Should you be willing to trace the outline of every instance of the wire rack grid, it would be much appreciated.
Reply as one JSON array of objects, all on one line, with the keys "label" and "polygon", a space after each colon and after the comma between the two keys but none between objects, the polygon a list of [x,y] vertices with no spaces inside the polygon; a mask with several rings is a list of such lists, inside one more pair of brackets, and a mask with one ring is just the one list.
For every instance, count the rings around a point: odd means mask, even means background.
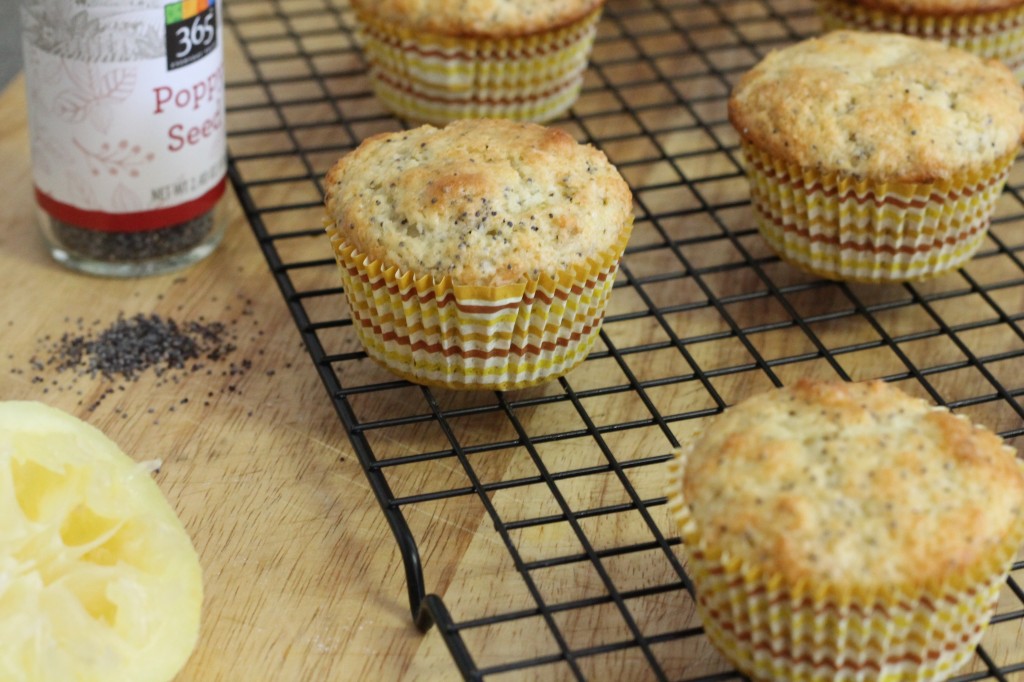
[{"label": "wire rack grid", "polygon": [[[772,255],[757,234],[724,103],[734,80],[769,50],[821,31],[811,0],[608,0],[580,100],[557,125],[604,150],[635,191],[636,221],[597,347],[580,367],[555,383],[519,392],[460,393],[427,389],[398,380],[368,360],[357,341],[322,224],[322,174],[369,134],[403,127],[373,98],[346,0],[235,0],[225,5],[227,22],[246,66],[228,77],[230,176],[255,235],[402,552],[413,618],[423,630],[436,623],[464,679],[556,679],[717,680],[738,676],[707,642],[694,611],[691,589],[663,496],[664,462],[713,415],[745,395],[803,377],[881,378],[988,424],[1014,444],[1024,433],[1024,337],[1023,172],[1013,171],[983,250],[962,270],[925,283],[875,287],[823,281],[798,272]],[[957,680],[1010,679],[1024,675],[1024,652],[1009,650],[990,634],[1024,623],[1023,562],[1017,561],[987,635]]]}]

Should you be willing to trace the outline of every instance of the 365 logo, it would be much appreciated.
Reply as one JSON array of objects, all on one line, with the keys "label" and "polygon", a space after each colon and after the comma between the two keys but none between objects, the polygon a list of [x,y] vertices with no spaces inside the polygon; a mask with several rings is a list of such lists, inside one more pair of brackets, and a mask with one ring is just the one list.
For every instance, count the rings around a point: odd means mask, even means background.
[{"label": "365 logo", "polygon": [[217,44],[217,31],[216,0],[182,0],[165,6],[166,43],[167,67],[169,71],[191,64],[214,50]]}]

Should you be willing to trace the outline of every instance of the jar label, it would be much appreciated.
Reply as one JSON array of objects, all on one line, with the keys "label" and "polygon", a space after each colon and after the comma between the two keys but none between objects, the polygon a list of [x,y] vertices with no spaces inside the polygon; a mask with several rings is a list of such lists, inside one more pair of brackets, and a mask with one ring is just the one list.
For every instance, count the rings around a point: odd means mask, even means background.
[{"label": "jar label", "polygon": [[167,69],[170,71],[192,63],[204,57],[215,50],[218,44],[218,29],[216,21],[216,6],[205,1],[197,0],[191,3],[179,2],[165,6],[165,26]]},{"label": "jar label", "polygon": [[131,4],[118,0],[92,0],[87,4],[26,0],[22,4],[23,41],[35,189],[41,207],[56,219],[87,229],[124,232],[158,229],[197,218],[213,208],[225,189],[226,151],[222,25],[216,0],[148,0]]}]

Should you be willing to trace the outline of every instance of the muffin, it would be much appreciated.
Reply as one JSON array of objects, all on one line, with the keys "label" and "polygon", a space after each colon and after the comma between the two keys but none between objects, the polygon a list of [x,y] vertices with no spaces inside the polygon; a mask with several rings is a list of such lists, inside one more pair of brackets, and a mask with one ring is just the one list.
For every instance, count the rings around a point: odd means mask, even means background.
[{"label": "muffin", "polygon": [[944,680],[970,657],[989,620],[1024,533],[1024,469],[1009,446],[992,432],[879,381],[860,383],[803,381],[750,398],[724,411],[695,443],[671,463],[670,505],[681,530],[700,613],[710,640],[751,678],[759,680]]},{"label": "muffin", "polygon": [[463,118],[492,117],[539,122],[551,120],[564,112],[577,100],[605,0],[472,0],[352,0],[358,33],[370,70],[370,80],[378,99],[397,115],[416,122],[444,123]]},{"label": "muffin", "polygon": [[507,120],[481,119],[455,122],[442,129],[429,126],[371,137],[337,163],[326,176],[327,228],[350,305],[354,326],[368,354],[398,375],[423,384],[462,388],[514,389],[560,376],[583,360],[597,339],[605,308],[632,225],[632,199],[629,187],[600,150],[578,143],[563,130]]},{"label": "muffin", "polygon": [[982,57],[1002,60],[1020,79],[1024,74],[1024,3],[1020,0],[819,0],[819,7],[827,30],[843,28],[873,31],[891,31],[944,42],[964,49]]},{"label": "muffin", "polygon": [[891,33],[837,31],[772,52],[740,79],[729,98],[729,118],[739,135],[759,227],[771,247],[783,258],[818,275],[834,279],[880,282],[915,280],[948,271],[970,259],[984,241],[993,212],[1024,135],[1024,92],[1007,67],[940,43]]}]

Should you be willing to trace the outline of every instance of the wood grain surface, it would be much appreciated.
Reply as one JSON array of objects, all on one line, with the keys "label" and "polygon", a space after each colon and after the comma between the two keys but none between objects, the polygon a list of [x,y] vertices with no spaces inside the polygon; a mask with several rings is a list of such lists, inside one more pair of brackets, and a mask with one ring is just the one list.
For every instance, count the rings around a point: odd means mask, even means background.
[{"label": "wood grain surface", "polygon": [[[224,242],[211,258],[181,273],[145,279],[104,279],[72,273],[51,261],[34,224],[23,80],[19,77],[0,96],[0,268],[2,351],[0,355],[0,398],[42,400],[99,426],[134,458],[164,461],[156,480],[184,521],[202,559],[205,589],[202,631],[197,648],[179,681],[450,680],[458,677],[444,643],[434,629],[425,635],[414,629],[407,608],[404,572],[395,543],[234,196],[230,198],[230,222]],[[443,596],[460,619],[531,607],[531,601],[475,496],[412,507],[409,520],[421,544],[428,590]],[[46,363],[62,334],[98,327],[137,313],[224,323],[235,337],[236,349],[222,359],[163,378],[148,372],[132,382],[59,371]],[[466,633],[481,666],[501,659],[510,642],[534,656],[556,651],[545,629],[527,619],[511,621],[507,628]],[[575,648],[627,638],[618,619],[601,605],[558,615]],[[702,637],[682,646],[672,642],[658,651],[674,674],[690,676],[731,669]],[[637,618],[653,631],[696,626],[693,610],[670,595],[636,606]],[[443,441],[427,424],[372,435],[380,456],[428,450]],[[523,554],[564,551],[576,542],[563,523],[526,528],[515,537]],[[601,582],[578,565],[549,569],[559,601],[598,594]],[[561,487],[570,504],[581,508],[616,502],[622,486],[590,477]],[[644,662],[629,651],[584,661],[594,679],[643,679]],[[464,473],[405,467],[391,482],[398,495],[450,486]],[[540,515],[552,502],[543,489],[518,488],[496,492],[490,500],[509,519],[522,509]],[[607,563],[619,586],[672,579],[665,563],[637,561]],[[1004,659],[1021,660],[1024,619],[991,629],[985,644]],[[744,351],[727,339],[693,348],[702,367],[733,365]],[[366,420],[400,412],[416,391],[409,388],[357,404]],[[635,533],[634,520],[624,515],[587,528],[593,542],[609,546]],[[888,368],[878,352],[845,355],[844,368],[855,378],[884,375]],[[575,415],[559,406],[521,416],[534,434],[561,427]],[[633,367],[642,379],[676,374],[677,355],[652,353]],[[493,480],[511,480],[529,468],[513,452],[478,469]],[[758,337],[763,357],[793,352],[801,334],[783,330]],[[717,381],[721,394],[731,401],[766,385],[749,372]],[[620,453],[665,449],[662,435],[631,432],[632,443],[608,436]],[[696,399],[685,386],[651,394],[667,412],[693,407]],[[984,404],[966,410],[999,430],[1019,426],[1017,416]],[[581,467],[596,456],[585,438],[560,444],[559,456]],[[735,319],[769,319],[778,314],[766,299],[736,305]],[[459,421],[465,444],[484,431],[495,440],[503,435],[485,417]],[[853,342],[872,333],[851,322],[820,331],[824,338]],[[636,471],[632,483],[646,497],[658,495],[663,484],[655,469]],[[612,397],[587,404],[595,418],[630,419],[616,410],[631,409]],[[573,380],[580,387],[605,381],[611,363],[588,363]],[[690,334],[714,332],[721,320],[695,309],[686,319]],[[568,669],[555,665],[499,679],[568,679]],[[609,329],[626,346],[649,333],[642,322]],[[1024,289],[999,293],[1007,310],[1024,311]],[[228,44],[229,75],[247,71],[236,45]],[[960,320],[971,316],[966,298],[942,312]],[[802,312],[827,309],[834,300],[797,301]],[[633,168],[631,182],[647,182],[658,169]],[[699,420],[673,425],[681,439],[700,426]],[[286,156],[261,171],[269,178],[289,165]],[[930,348],[926,341],[912,353],[942,354],[941,338]],[[663,507],[651,511],[666,534],[672,534]],[[630,264],[635,271],[658,267],[638,255]],[[638,304],[624,293],[614,304],[620,312]],[[913,330],[916,319],[893,320],[893,329]],[[808,362],[800,371],[828,375],[828,369]],[[448,408],[468,398],[445,395]],[[722,278],[722,290],[741,285]],[[792,369],[778,368],[788,382]]]}]

